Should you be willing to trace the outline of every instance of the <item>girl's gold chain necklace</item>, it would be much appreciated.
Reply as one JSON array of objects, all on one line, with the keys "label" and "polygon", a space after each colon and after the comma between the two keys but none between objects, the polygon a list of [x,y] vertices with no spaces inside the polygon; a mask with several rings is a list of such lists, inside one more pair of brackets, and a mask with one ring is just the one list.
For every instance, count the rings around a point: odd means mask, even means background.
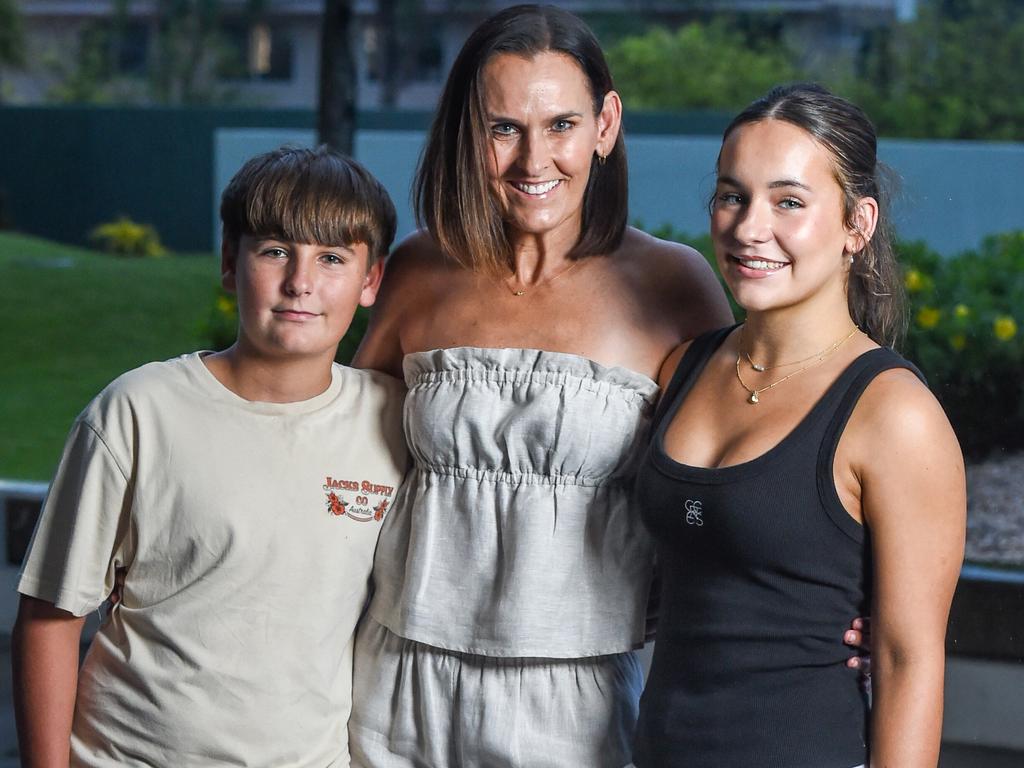
[{"label": "girl's gold chain necklace", "polygon": [[[821,363],[860,330],[856,325],[846,336],[813,355],[793,363],[759,367],[750,360],[749,354],[742,352],[743,334],[743,326],[740,331],[739,346],[735,364],[736,377],[743,388],[749,395],[747,402],[754,405],[758,404],[760,394]],[[775,368],[812,361],[795,371],[763,387],[755,388],[748,386],[742,377],[740,368],[741,360],[745,356],[755,370],[761,372]]]}]

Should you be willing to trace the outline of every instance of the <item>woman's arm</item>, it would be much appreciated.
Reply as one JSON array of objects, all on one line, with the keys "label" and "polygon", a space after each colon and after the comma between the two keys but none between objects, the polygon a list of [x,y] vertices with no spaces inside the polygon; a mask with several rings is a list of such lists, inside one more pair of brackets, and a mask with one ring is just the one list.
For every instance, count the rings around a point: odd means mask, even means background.
[{"label": "woman's arm", "polygon": [[12,635],[12,662],[14,698],[21,764],[29,768],[63,768],[69,765],[70,739],[78,677],[79,646],[84,619],[57,608],[47,602],[23,595]]},{"label": "woman's arm", "polygon": [[966,515],[965,475],[960,448],[945,416],[932,394],[907,370],[885,372],[869,386],[847,430],[854,429],[851,470],[859,477],[861,510],[871,535],[875,597],[872,615],[873,697],[870,740],[872,768],[933,768],[937,765],[941,735],[945,638],[949,609],[963,557]]}]

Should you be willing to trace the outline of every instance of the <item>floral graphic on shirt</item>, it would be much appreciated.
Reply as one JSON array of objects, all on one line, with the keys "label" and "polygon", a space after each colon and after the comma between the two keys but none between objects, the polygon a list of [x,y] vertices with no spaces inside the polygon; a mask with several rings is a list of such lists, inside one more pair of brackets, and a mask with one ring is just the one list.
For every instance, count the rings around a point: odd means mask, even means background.
[{"label": "floral graphic on shirt", "polygon": [[325,493],[325,502],[328,513],[337,517],[346,517],[357,522],[382,521],[388,511],[391,498],[395,490],[394,486],[364,480],[360,481],[327,476],[322,487]]},{"label": "floral graphic on shirt", "polygon": [[333,515],[338,516],[345,515],[347,510],[347,503],[343,501],[332,491],[327,494],[327,510]]}]

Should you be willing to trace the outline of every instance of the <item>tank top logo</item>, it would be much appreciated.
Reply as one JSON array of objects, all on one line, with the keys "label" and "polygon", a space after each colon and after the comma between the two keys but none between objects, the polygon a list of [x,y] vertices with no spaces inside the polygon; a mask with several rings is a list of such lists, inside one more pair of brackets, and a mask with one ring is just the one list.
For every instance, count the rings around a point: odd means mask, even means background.
[{"label": "tank top logo", "polygon": [[684,508],[686,512],[685,520],[687,524],[702,527],[704,523],[702,516],[702,501],[687,499],[684,504]]}]

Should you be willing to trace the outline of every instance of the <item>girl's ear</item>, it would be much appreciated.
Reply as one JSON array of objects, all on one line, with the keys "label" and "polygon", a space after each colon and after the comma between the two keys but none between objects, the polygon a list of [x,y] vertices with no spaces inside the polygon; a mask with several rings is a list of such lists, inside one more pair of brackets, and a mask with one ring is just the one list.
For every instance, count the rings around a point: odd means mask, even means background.
[{"label": "girl's ear", "polygon": [[849,256],[858,253],[864,249],[870,241],[877,226],[879,209],[877,199],[870,197],[863,197],[856,202],[848,230],[848,234],[844,248],[844,254]]}]

